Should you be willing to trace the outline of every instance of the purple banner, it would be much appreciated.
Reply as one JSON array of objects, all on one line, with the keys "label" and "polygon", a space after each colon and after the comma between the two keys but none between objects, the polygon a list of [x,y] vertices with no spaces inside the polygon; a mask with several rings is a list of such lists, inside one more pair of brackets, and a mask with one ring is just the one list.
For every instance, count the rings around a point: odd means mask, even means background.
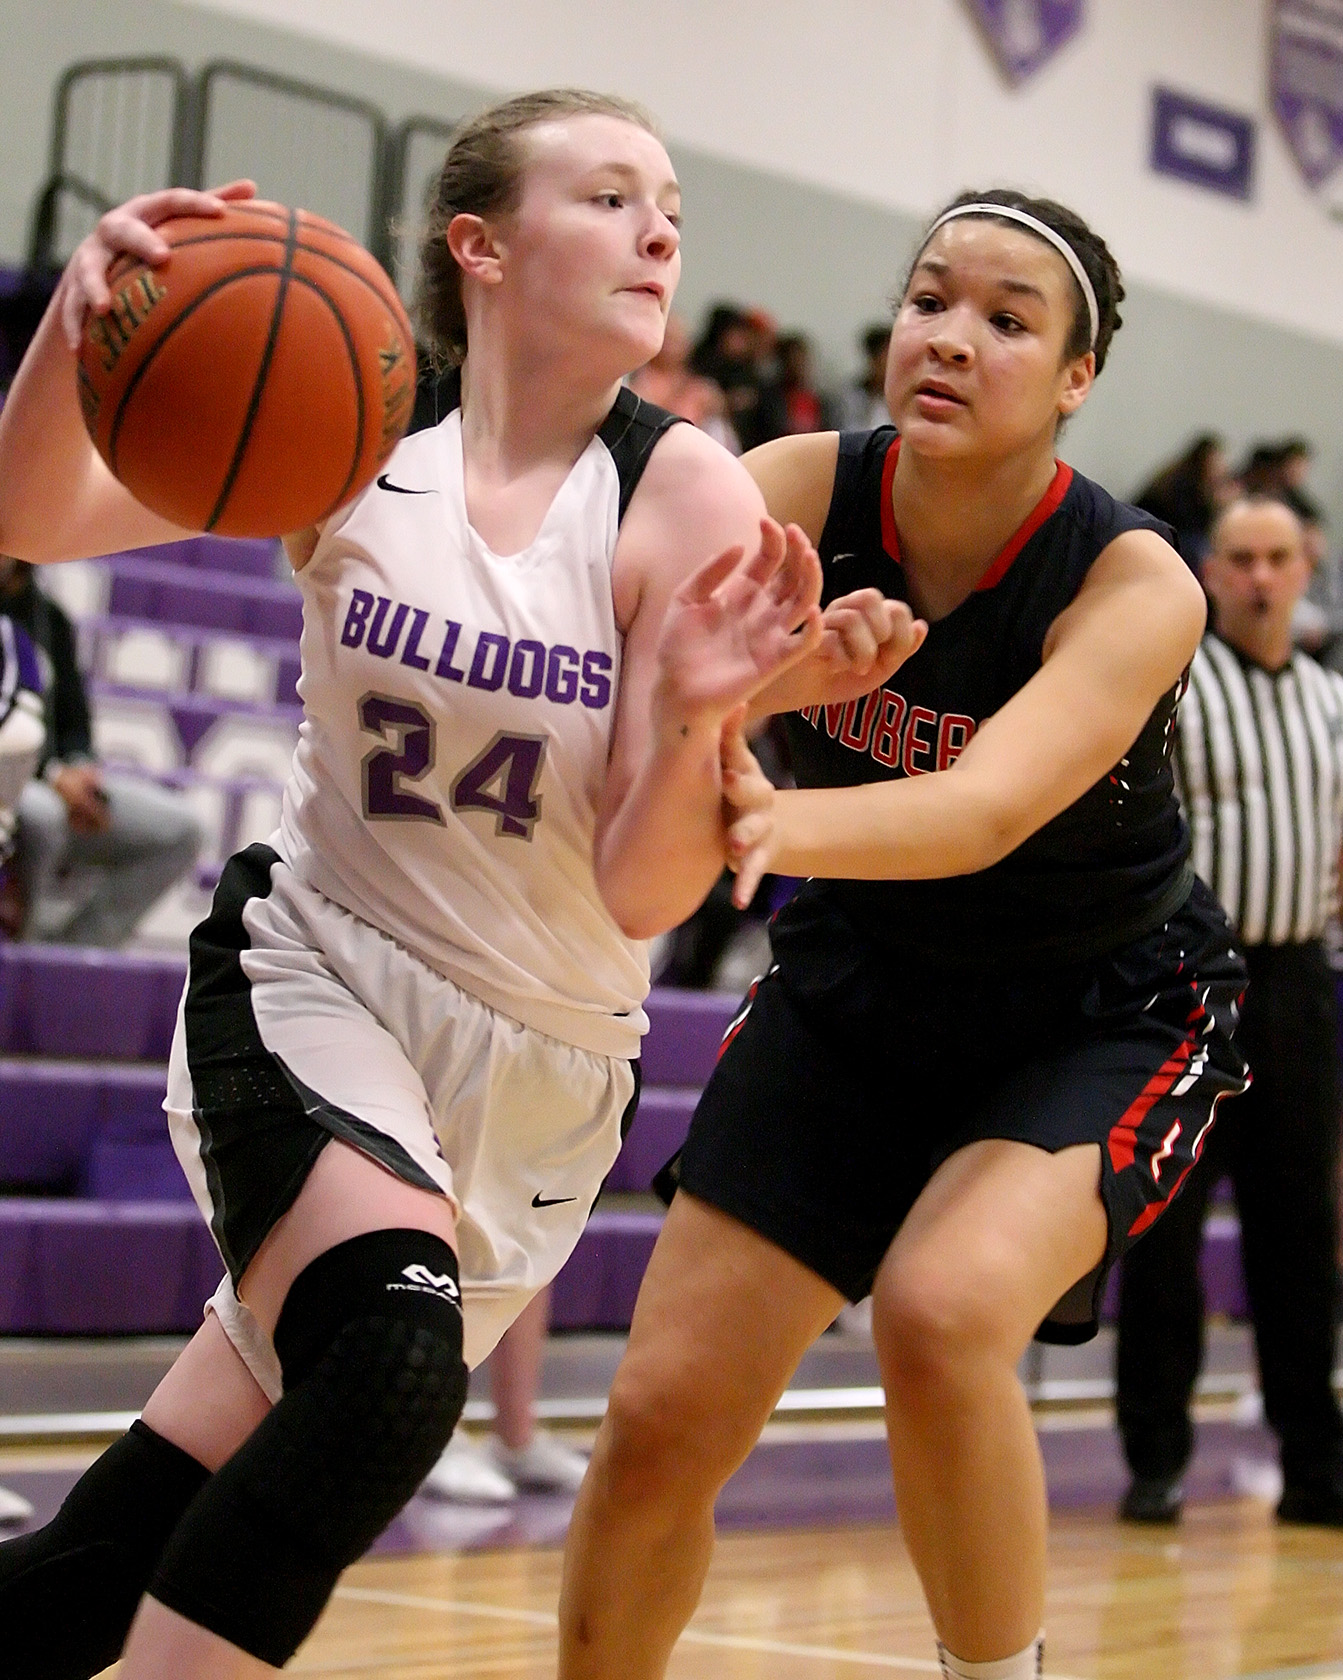
[{"label": "purple banner", "polygon": [[1290,148],[1311,187],[1319,187],[1343,161],[1343,0],[1272,0],[1271,84],[1274,111]]},{"label": "purple banner", "polygon": [[1242,200],[1250,198],[1254,159],[1255,125],[1251,118],[1168,88],[1153,89],[1153,117],[1150,160],[1154,171]]},{"label": "purple banner", "polygon": [[1083,20],[1084,0],[969,0],[970,9],[983,31],[1004,74],[1013,83],[1021,82],[1042,67],[1079,29]]}]

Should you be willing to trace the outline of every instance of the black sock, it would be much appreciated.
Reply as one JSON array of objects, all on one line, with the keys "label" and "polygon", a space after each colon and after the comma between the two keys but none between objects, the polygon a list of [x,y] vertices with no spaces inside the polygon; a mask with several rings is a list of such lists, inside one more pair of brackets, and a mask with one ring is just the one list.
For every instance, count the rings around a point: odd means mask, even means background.
[{"label": "black sock", "polygon": [[4,1671],[29,1680],[88,1680],[119,1659],[137,1607],[160,1555],[187,1506],[210,1477],[207,1469],[139,1420],[96,1461],[73,1488],[54,1519],[41,1530],[0,1544],[0,1645]]}]

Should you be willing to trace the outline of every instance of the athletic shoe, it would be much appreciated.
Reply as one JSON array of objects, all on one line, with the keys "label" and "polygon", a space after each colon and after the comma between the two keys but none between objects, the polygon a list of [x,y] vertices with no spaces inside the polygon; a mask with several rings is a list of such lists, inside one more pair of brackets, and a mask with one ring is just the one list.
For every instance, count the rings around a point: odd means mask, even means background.
[{"label": "athletic shoe", "polygon": [[1284,1523],[1319,1526],[1337,1529],[1343,1528],[1343,1490],[1333,1484],[1320,1485],[1286,1486],[1277,1508],[1277,1519]]},{"label": "athletic shoe", "polygon": [[1182,1514],[1183,1489],[1179,1478],[1142,1477],[1138,1476],[1133,1478],[1120,1506],[1119,1513],[1121,1519],[1128,1522],[1151,1525],[1173,1525],[1179,1522]]},{"label": "athletic shoe", "polygon": [[0,1485],[0,1527],[14,1526],[28,1521],[34,1515],[34,1506],[20,1495]]},{"label": "athletic shoe", "polygon": [[488,1447],[491,1460],[514,1485],[527,1491],[576,1493],[587,1469],[588,1458],[546,1431],[537,1430],[527,1445],[517,1449],[508,1448],[496,1435],[491,1437]]},{"label": "athletic shoe", "polygon": [[478,1447],[466,1436],[455,1434],[424,1482],[421,1491],[442,1499],[465,1504],[507,1504],[517,1499],[518,1487],[490,1455],[488,1446]]}]

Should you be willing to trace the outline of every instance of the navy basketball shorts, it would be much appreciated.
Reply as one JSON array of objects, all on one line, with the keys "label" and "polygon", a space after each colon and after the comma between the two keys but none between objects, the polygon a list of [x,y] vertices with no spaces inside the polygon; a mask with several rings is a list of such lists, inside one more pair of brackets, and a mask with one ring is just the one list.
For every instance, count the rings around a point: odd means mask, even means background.
[{"label": "navy basketball shorts", "polygon": [[1247,978],[1220,907],[1197,881],[1189,900],[1165,925],[1100,958],[1048,971],[983,971],[953,975],[885,957],[883,977],[816,986],[803,955],[791,950],[756,984],[729,1030],[682,1152],[663,1178],[736,1218],[806,1265],[852,1301],[862,1300],[906,1215],[937,1168],[958,1150],[981,1139],[1009,1139],[1052,1151],[1088,1142],[1100,1145],[1100,1190],[1110,1231],[1103,1261],[1059,1302],[1036,1334],[1040,1340],[1075,1344],[1093,1337],[1108,1270],[1164,1210],[1197,1159],[1221,1099],[1247,1089],[1247,1067],[1231,1040]]}]

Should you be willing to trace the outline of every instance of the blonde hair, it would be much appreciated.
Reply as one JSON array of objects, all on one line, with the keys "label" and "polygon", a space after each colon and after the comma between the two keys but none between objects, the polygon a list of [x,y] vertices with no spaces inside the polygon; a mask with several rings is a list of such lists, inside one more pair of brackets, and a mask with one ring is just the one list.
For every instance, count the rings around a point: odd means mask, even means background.
[{"label": "blonde hair", "polygon": [[517,205],[527,158],[518,138],[524,131],[539,124],[582,115],[605,115],[629,122],[662,139],[654,119],[638,103],[582,89],[548,89],[512,98],[479,114],[457,131],[442,167],[420,245],[415,309],[421,337],[436,367],[460,364],[467,352],[467,329],[462,293],[462,273],[444,238],[450,222],[459,214],[487,215],[507,213]]}]

